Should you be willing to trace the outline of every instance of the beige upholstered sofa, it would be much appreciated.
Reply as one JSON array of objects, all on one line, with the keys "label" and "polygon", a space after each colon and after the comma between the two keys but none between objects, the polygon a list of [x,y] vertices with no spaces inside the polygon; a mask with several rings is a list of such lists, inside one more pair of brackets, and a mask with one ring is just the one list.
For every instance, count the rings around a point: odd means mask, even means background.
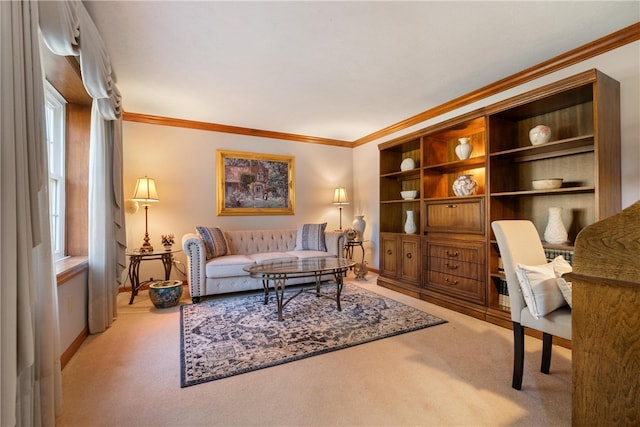
[{"label": "beige upholstered sofa", "polygon": [[[344,245],[344,233],[323,230],[319,233],[323,236],[325,251],[321,244],[315,248],[313,242],[309,246],[303,237],[302,225],[295,229],[247,230],[222,231],[216,228],[219,236],[223,235],[224,239],[218,239],[218,247],[212,249],[210,241],[206,242],[202,232],[185,234],[182,239],[182,247],[188,258],[188,279],[191,299],[197,304],[203,296],[260,289],[264,288],[261,281],[251,277],[243,268],[248,265],[275,260],[294,260],[313,257],[334,257],[342,254]],[[311,278],[292,279],[288,284],[304,283],[315,281]],[[227,247],[220,250],[220,245]]]}]

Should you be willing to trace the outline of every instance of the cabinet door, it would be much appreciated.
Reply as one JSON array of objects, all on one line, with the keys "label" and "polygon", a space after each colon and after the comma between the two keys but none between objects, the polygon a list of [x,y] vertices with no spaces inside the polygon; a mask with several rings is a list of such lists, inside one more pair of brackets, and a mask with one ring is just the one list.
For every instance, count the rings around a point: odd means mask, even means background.
[{"label": "cabinet door", "polygon": [[397,266],[398,262],[397,255],[397,240],[395,235],[381,234],[381,274],[395,277],[397,274]]},{"label": "cabinet door", "polygon": [[419,261],[420,257],[419,244],[419,240],[412,236],[400,236],[400,242],[401,248],[400,271],[401,279],[418,283],[419,280]]}]

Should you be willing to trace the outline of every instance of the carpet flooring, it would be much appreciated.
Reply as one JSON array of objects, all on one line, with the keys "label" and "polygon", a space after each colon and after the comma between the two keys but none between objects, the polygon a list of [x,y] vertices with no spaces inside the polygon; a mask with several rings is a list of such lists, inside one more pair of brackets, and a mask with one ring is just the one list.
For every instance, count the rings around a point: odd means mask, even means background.
[{"label": "carpet flooring", "polygon": [[[342,310],[338,312],[335,301],[329,298],[319,298],[313,293],[301,293],[284,307],[284,322],[277,321],[275,296],[272,294],[268,305],[263,304],[264,297],[261,292],[211,299],[197,304],[181,305],[181,388],[273,366],[445,323],[445,320],[354,285],[345,284],[341,298]],[[335,293],[335,284],[325,284],[322,291],[328,295]]]}]

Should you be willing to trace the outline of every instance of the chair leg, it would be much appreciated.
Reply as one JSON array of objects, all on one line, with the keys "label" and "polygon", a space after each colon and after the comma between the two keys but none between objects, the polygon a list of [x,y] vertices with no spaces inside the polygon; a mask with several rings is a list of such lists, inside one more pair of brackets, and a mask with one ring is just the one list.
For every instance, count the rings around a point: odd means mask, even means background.
[{"label": "chair leg", "polygon": [[552,352],[552,340],[553,336],[547,333],[543,333],[543,348],[542,353],[541,372],[549,375],[550,369],[551,358]]},{"label": "chair leg", "polygon": [[514,342],[514,356],[513,375],[512,386],[514,389],[521,390],[523,376],[524,354],[524,328],[519,322],[513,322]]}]

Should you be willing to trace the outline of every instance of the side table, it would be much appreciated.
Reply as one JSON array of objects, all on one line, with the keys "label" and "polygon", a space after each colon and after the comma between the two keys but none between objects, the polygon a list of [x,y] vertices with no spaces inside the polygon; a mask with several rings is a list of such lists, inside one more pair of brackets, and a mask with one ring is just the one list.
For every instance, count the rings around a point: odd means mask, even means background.
[{"label": "side table", "polygon": [[165,273],[165,280],[169,280],[174,260],[174,254],[183,250],[181,249],[174,249],[170,250],[166,250],[142,253],[137,251],[127,252],[126,254],[129,258],[130,264],[129,262],[128,274],[132,289],[132,292],[129,304],[133,303],[134,299],[142,285],[140,281],[139,272],[140,263],[143,261],[154,260],[161,260],[163,264]]},{"label": "side table", "polygon": [[355,247],[360,247],[362,254],[361,264],[364,263],[365,254],[365,250],[363,245],[364,241],[360,240],[346,240],[344,248],[344,258],[351,260],[353,260],[354,250]]}]

